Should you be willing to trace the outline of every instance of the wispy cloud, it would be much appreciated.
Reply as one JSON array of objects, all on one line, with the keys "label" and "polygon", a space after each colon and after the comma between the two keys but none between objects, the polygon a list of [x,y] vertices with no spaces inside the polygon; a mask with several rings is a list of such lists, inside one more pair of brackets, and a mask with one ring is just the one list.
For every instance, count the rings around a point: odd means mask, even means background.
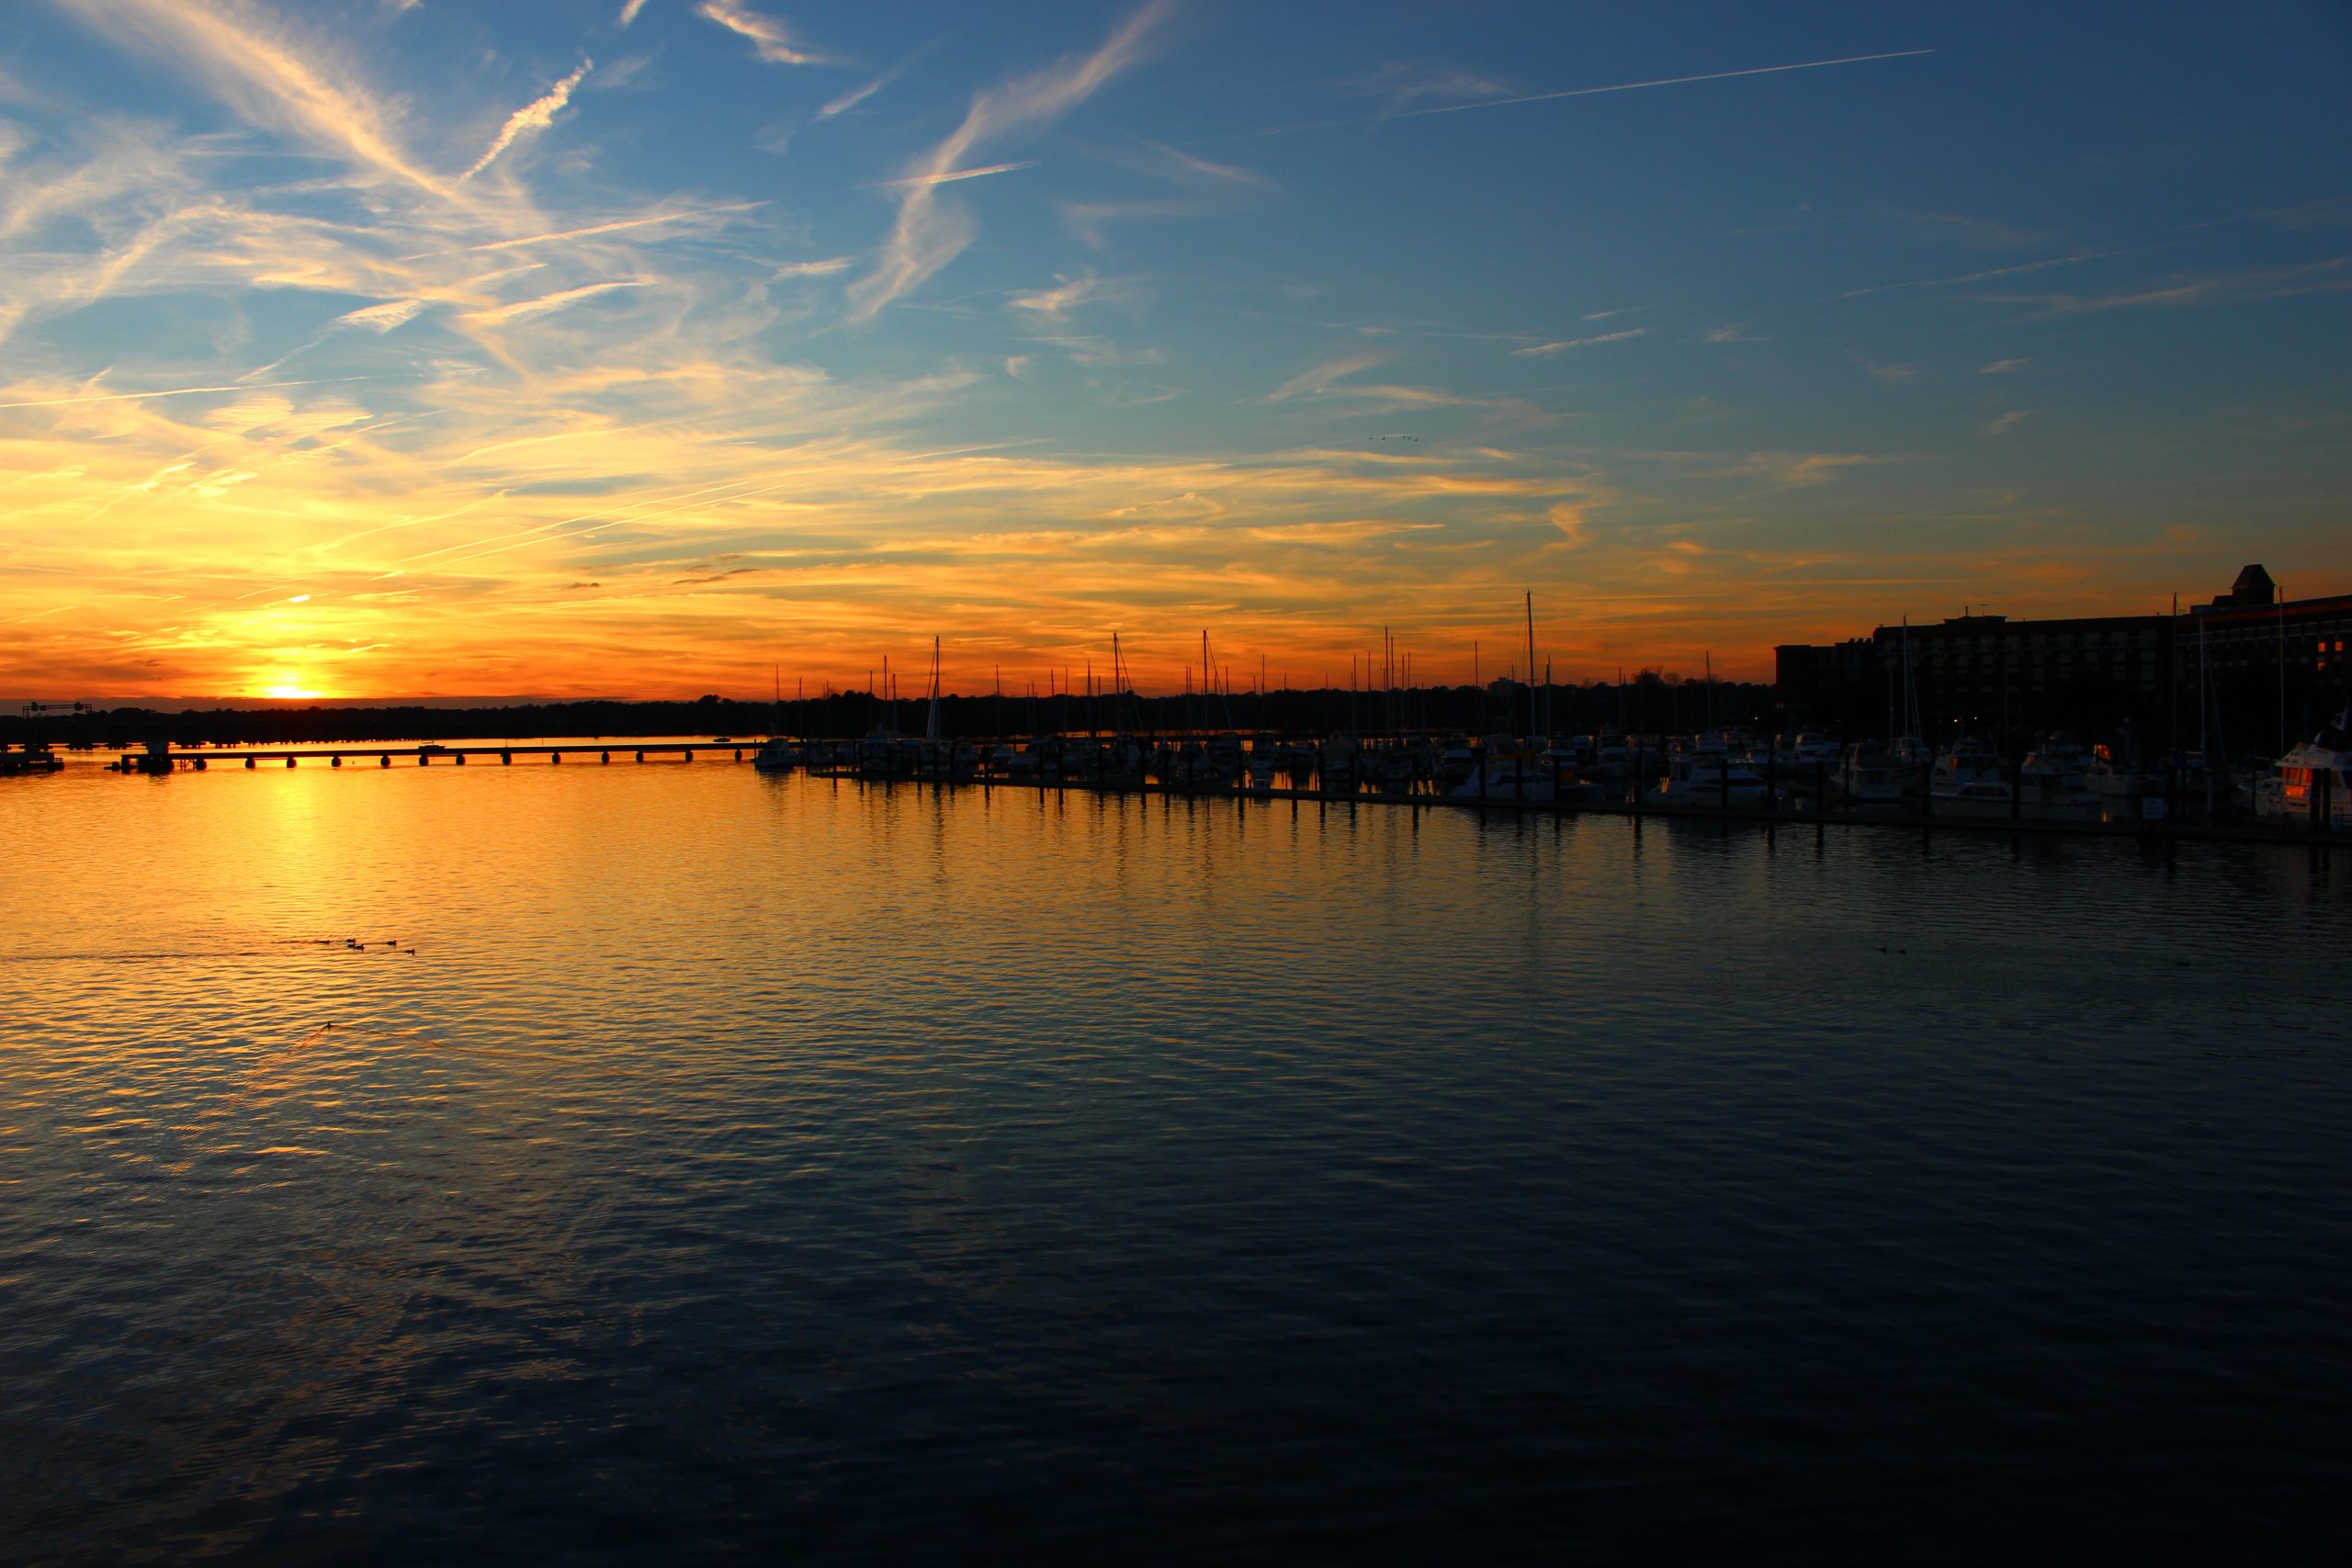
[{"label": "wispy cloud", "polygon": [[1577,339],[1554,342],[1510,350],[1511,356],[1529,357],[1551,356],[1572,349],[1627,340],[1645,335],[1648,328],[1634,328]]},{"label": "wispy cloud", "polygon": [[1979,374],[1991,376],[2013,374],[2025,368],[2031,361],[2027,358],[2011,358],[1993,361],[1981,367]]},{"label": "wispy cloud", "polygon": [[2181,275],[2160,286],[2101,296],[1993,296],[1997,301],[2038,305],[2044,316],[2066,316],[2136,308],[2176,308],[2256,301],[2308,295],[2352,291],[2352,254],[2281,269],[2225,274]]},{"label": "wispy cloud", "polygon": [[1325,392],[1339,381],[1386,362],[1390,356],[1384,354],[1364,354],[1336,358],[1316,366],[1293,377],[1266,395],[1264,402],[1281,402],[1301,395]]},{"label": "wispy cloud", "polygon": [[348,377],[312,380],[297,380],[254,385],[202,386],[140,391],[82,394],[23,401],[0,403],[0,410],[10,410],[136,401],[153,399],[218,394],[235,394],[242,397],[255,390],[329,385],[374,378],[363,377]]},{"label": "wispy cloud", "polygon": [[598,283],[572,288],[511,304],[471,312],[468,319],[484,324],[496,325],[542,314],[593,298],[615,291],[648,287],[650,280],[638,279]]},{"label": "wispy cloud", "polygon": [[577,69],[556,84],[539,98],[514,112],[479,159],[459,176],[460,181],[469,180],[509,149],[519,138],[548,129],[556,114],[568,105],[572,91],[593,68],[593,61],[583,59]]},{"label": "wispy cloud", "polygon": [[700,16],[751,41],[758,57],[765,62],[798,65],[820,65],[833,63],[830,57],[797,41],[782,23],[751,9],[738,0],[702,0],[697,8]]},{"label": "wispy cloud", "polygon": [[843,255],[836,257],[786,264],[777,268],[772,276],[777,280],[831,276],[845,271],[855,264],[855,256]]},{"label": "wispy cloud", "polygon": [[66,9],[86,24],[180,65],[250,121],[286,132],[363,167],[447,199],[457,200],[457,190],[402,147],[393,128],[393,110],[347,74],[286,33],[271,29],[258,19],[244,27],[223,12],[172,0],[62,0]]},{"label": "wispy cloud", "polygon": [[647,0],[625,0],[616,20],[616,27],[626,28],[631,26],[644,7]]},{"label": "wispy cloud", "polygon": [[875,270],[850,288],[854,319],[865,320],[926,280],[967,247],[978,230],[970,212],[941,201],[937,177],[967,166],[973,153],[991,141],[1049,124],[1089,98],[1115,75],[1140,61],[1150,35],[1171,12],[1171,0],[1151,0],[1124,21],[1093,53],[1060,63],[977,95],[959,127],[910,169],[895,221]]},{"label": "wispy cloud", "polygon": [[1835,67],[1933,54],[1934,49],[1918,49],[1614,84],[1502,97],[1487,97],[1476,101],[1425,107],[1399,109],[1389,114],[1329,120],[1238,133],[1233,140],[1291,134],[1304,131],[1384,123],[1392,120],[1458,113],[1662,87]]},{"label": "wispy cloud", "polygon": [[1035,159],[922,174],[879,182],[877,186],[882,188],[943,185],[1035,167]]},{"label": "wispy cloud", "polygon": [[[710,208],[684,209],[489,242],[458,248],[467,252],[494,252],[599,237],[634,230],[746,211],[765,205],[758,200]],[[404,261],[424,260],[431,252],[399,258]]]},{"label": "wispy cloud", "polygon": [[1258,171],[1210,160],[1162,143],[1147,141],[1132,147],[1092,150],[1091,155],[1113,164],[1178,187],[1182,194],[1155,197],[1063,202],[1060,214],[1072,232],[1094,249],[1103,249],[1111,225],[1134,220],[1217,217],[1242,209],[1260,193],[1274,188],[1272,181]]},{"label": "wispy cloud", "polygon": [[1908,280],[1849,289],[1832,298],[1851,299],[1894,291],[1958,286],[2007,276],[2035,273],[2114,256],[2122,253],[2109,251],[2079,253],[2030,263],[1934,278]]},{"label": "wispy cloud", "polygon": [[1988,437],[1999,437],[2013,431],[2029,418],[2027,411],[2009,411],[2000,414],[1987,423],[1983,428],[1982,434]]},{"label": "wispy cloud", "polygon": [[903,63],[885,72],[826,102],[815,112],[818,119],[829,119],[849,112],[897,80],[908,67]]},{"label": "wispy cloud", "polygon": [[1392,113],[1425,107],[1431,99],[1443,100],[1449,105],[1512,96],[1511,86],[1492,78],[1435,62],[1398,62],[1386,64],[1351,84],[1353,94],[1385,99]]},{"label": "wispy cloud", "polygon": [[1102,279],[1091,271],[1076,276],[1057,275],[1055,287],[1012,298],[1008,303],[1013,308],[1030,312],[1044,321],[1061,321],[1084,306],[1095,304],[1129,302],[1137,297],[1138,286],[1131,279]]}]

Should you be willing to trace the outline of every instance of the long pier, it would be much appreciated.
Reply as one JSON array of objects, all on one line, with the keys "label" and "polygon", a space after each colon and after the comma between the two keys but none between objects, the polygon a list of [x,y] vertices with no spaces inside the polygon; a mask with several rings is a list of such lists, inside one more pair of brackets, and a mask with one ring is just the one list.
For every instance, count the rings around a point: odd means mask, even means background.
[{"label": "long pier", "polygon": [[351,761],[390,767],[396,758],[425,766],[440,761],[462,767],[469,758],[511,765],[516,758],[544,757],[560,765],[567,757],[609,764],[616,753],[639,762],[673,757],[690,761],[702,753],[728,753],[739,763],[755,746],[734,741],[640,743],[628,739],[616,745],[599,739],[589,742],[549,745],[447,745],[430,743],[410,746],[353,745],[160,750],[123,752],[107,767],[118,773],[159,773],[207,769],[211,762],[241,762],[248,770],[268,761],[293,768],[302,761],[322,761],[337,769]]}]

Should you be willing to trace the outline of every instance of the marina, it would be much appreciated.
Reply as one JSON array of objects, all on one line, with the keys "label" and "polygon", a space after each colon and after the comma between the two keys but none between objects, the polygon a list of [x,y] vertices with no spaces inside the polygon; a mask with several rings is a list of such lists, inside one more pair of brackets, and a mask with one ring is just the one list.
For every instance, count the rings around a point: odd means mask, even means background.
[{"label": "marina", "polygon": [[[2046,747],[2012,763],[1967,740],[1936,753],[1914,745],[1837,747],[1818,735],[1780,736],[1766,743],[1708,732],[1682,738],[1584,736],[1546,742],[1509,738],[1317,737],[1229,732],[1166,737],[1076,734],[944,741],[879,731],[860,739],[673,739],[571,738],[531,743],[176,748],[159,743],[115,756],[102,766],[121,774],[312,766],[550,765],[750,761],[759,772],[914,787],[1182,795],[1396,807],[1688,818],[1785,824],[2259,842],[2329,842],[2352,829],[2352,757],[2331,728],[2289,753],[2275,773],[2235,785],[2217,803],[2200,767],[2125,775],[2107,756]],[[48,772],[62,762],[44,750]]]}]

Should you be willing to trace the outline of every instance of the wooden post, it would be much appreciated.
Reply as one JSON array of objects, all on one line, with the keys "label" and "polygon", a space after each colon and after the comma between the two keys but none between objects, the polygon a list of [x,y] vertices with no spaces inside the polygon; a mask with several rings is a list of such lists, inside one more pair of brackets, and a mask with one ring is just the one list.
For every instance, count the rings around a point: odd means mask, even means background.
[{"label": "wooden post", "polygon": [[256,767],[256,759],[248,756],[244,761],[244,766],[246,770],[251,771]]},{"label": "wooden post", "polygon": [[[290,769],[296,766],[296,759],[290,755],[286,760],[287,767]],[[198,759],[199,766],[201,765],[203,759]]]},{"label": "wooden post", "polygon": [[1920,813],[1924,818],[1933,815],[1932,799],[1932,760],[1923,760],[1920,769],[1919,780],[1920,796]]},{"label": "wooden post", "polygon": [[1767,761],[1767,797],[1764,807],[1768,816],[1777,815],[1778,800],[1777,747],[1768,744]]},{"label": "wooden post", "polygon": [[2010,798],[2010,817],[2013,822],[2021,819],[2022,797],[2022,784],[2021,761],[2006,764],[2004,771],[2009,784]]}]

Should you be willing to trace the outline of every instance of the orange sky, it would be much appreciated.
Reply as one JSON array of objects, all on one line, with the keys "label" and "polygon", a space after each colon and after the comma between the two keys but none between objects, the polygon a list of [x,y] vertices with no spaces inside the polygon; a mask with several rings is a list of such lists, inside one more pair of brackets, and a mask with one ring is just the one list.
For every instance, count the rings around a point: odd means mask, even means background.
[{"label": "orange sky", "polygon": [[[2278,129],[2310,118],[2288,71],[2255,104],[2116,98],[2086,130],[2068,96],[2067,51],[2120,45],[2064,33],[2026,56],[1822,27],[1704,39],[1619,18],[1590,40],[1593,82],[1534,80],[1556,19],[1504,8],[1433,53],[1407,12],[1369,11],[1355,33],[1158,3],[1036,18],[938,51],[920,14],[831,17],[823,48],[678,7],[616,12],[223,0],[44,0],[0,17],[0,696],[762,695],[773,679],[859,688],[886,656],[911,680],[939,637],[950,687],[973,692],[1107,670],[1115,632],[1144,690],[1179,689],[1205,627],[1236,683],[1339,682],[1390,632],[1430,682],[1522,663],[1521,593],[1534,592],[1539,660],[1566,681],[1653,667],[1769,679],[1772,647],[1979,609],[2025,615],[2146,611],[2216,592],[2258,558],[2294,593],[2352,588],[2344,359],[2352,267],[2324,135],[2282,161]],[[2158,191],[2163,135],[2199,133],[2210,167]],[[2223,45],[2154,26],[2132,49],[2200,60]]]}]

